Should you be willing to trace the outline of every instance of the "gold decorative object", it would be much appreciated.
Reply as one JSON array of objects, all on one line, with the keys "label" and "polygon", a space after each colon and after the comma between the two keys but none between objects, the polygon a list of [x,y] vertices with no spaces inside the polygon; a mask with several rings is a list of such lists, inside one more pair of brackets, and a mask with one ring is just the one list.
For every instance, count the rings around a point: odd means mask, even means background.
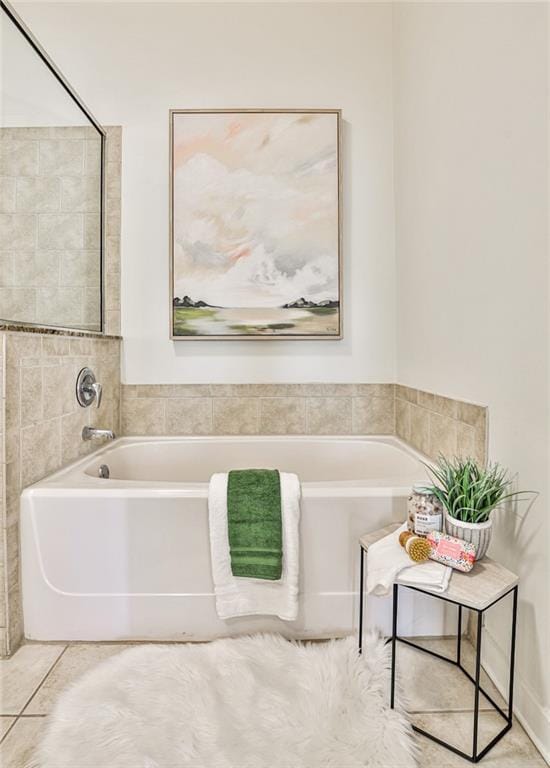
[{"label": "gold decorative object", "polygon": [[431,551],[431,546],[423,537],[413,537],[407,541],[405,548],[411,559],[416,562],[422,562],[428,559]]},{"label": "gold decorative object", "polygon": [[402,547],[405,547],[406,542],[413,534],[409,531],[403,531],[399,536],[399,542]]},{"label": "gold decorative object", "polygon": [[431,551],[431,547],[427,540],[408,531],[403,531],[399,536],[399,543],[406,551],[413,562],[423,562],[428,559]]}]

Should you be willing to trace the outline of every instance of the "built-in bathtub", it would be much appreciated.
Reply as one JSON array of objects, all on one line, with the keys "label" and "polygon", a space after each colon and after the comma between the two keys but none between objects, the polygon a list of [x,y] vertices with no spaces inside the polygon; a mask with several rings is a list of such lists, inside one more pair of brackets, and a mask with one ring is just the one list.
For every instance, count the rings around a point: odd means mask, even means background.
[{"label": "built-in bathtub", "polygon": [[[26,638],[37,640],[200,640],[248,631],[273,630],[297,637],[337,636],[354,630],[357,614],[358,568],[358,535],[406,518],[406,499],[414,482],[427,478],[419,456],[395,438],[321,437],[202,437],[198,438],[122,438],[32,486],[22,493],[21,528],[24,623]],[[302,484],[300,613],[297,621],[290,624],[271,617],[253,617],[220,622],[215,612],[208,533],[207,498],[208,479],[213,472],[245,467],[274,467],[299,474]],[[425,634],[435,630],[418,609],[410,609],[405,621]],[[387,605],[373,600],[369,612],[371,622],[385,624]],[[99,467],[105,463],[110,469],[110,479],[99,478]]]}]

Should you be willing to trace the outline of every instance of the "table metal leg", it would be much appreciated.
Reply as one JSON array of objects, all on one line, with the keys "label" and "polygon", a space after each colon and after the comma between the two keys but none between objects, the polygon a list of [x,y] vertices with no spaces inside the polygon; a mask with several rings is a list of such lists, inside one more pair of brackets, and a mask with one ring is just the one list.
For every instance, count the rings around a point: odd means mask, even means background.
[{"label": "table metal leg", "polygon": [[393,607],[392,630],[391,675],[390,706],[393,710],[395,702],[395,689],[396,667],[396,653],[398,608],[398,584],[394,582],[393,589]]},{"label": "table metal leg", "polygon": [[512,725],[513,717],[513,705],[514,683],[515,653],[516,637],[517,615],[518,593],[518,586],[516,586],[513,591],[512,625],[511,642],[510,672],[509,683],[508,712],[508,721],[509,725]]},{"label": "table metal leg", "polygon": [[462,631],[461,633],[462,623],[462,605],[458,605],[458,618],[457,635],[456,662],[459,667],[461,666],[461,637]]},{"label": "table metal leg", "polygon": [[[413,730],[472,763],[478,763],[503,737],[513,726],[513,700],[515,655],[518,600],[518,586],[513,588],[482,610],[477,610],[477,635],[474,676],[461,663],[461,641],[457,640],[457,660],[449,658],[397,636],[397,585],[394,585],[394,607],[392,639],[392,669],[391,692],[392,708],[394,703],[396,657],[395,650],[396,641],[402,642],[420,651],[457,666],[474,686],[473,740],[471,753],[467,753],[413,724]],[[513,597],[510,670],[508,708],[501,707],[481,685],[481,665],[483,616],[486,610],[507,597],[511,593]],[[478,752],[479,739],[480,694],[484,697],[504,720],[505,726]],[[461,637],[462,614],[459,609],[458,633]],[[431,595],[431,596],[445,601],[445,596]],[[406,586],[407,590],[422,591],[414,587]]]},{"label": "table metal leg", "polygon": [[518,599],[518,587],[516,586],[513,590],[512,623],[510,657],[508,709],[507,713],[503,712],[487,694],[484,694],[502,716],[506,722],[506,726],[489,742],[479,754],[474,755],[473,762],[479,762],[502,738],[512,727],[513,723],[513,704],[514,682],[515,653]]},{"label": "table metal leg", "polygon": [[474,694],[474,713],[473,736],[473,743],[472,758],[475,763],[477,759],[478,733],[479,717],[480,676],[481,670],[482,631],[482,627],[483,611],[477,611],[477,633],[476,652],[475,671]]},{"label": "table metal leg", "polygon": [[365,553],[363,547],[360,545],[360,576],[359,599],[359,623],[358,634],[359,632],[358,646],[359,654],[362,654],[363,626],[364,591],[364,559]]}]

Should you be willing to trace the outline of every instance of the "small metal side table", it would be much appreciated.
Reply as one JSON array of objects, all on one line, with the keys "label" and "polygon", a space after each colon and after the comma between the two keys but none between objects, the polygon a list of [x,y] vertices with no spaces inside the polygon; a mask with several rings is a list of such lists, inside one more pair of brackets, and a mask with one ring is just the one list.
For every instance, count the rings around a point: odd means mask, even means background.
[{"label": "small metal side table", "polygon": [[[456,666],[474,684],[474,703],[472,753],[467,753],[414,725],[414,730],[469,761],[475,763],[482,759],[511,728],[513,720],[513,695],[518,589],[518,577],[491,559],[485,556],[468,575],[454,570],[446,593],[437,593],[427,588],[413,587],[397,581],[393,586],[393,614],[391,642],[392,646],[390,705],[393,709],[395,702],[396,651],[398,641]],[[422,647],[398,635],[399,589],[410,589],[456,605],[458,617],[457,628],[456,659],[451,659]],[[480,684],[483,617],[484,612],[512,593],[512,621],[511,625],[509,682],[507,710],[500,707]],[[462,608],[467,608],[477,614],[477,627],[474,677],[465,669],[461,662]],[[480,751],[478,741],[480,693],[503,719],[504,725],[498,734]],[[377,541],[397,529],[399,525],[393,524],[375,532],[366,534],[360,538],[359,654],[362,652],[365,560],[369,547]]]}]

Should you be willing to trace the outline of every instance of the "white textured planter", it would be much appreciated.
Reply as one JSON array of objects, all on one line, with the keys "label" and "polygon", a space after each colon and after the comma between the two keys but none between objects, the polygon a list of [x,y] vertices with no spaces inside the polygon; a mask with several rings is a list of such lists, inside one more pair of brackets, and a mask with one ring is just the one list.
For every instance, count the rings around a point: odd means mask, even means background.
[{"label": "white textured planter", "polygon": [[476,561],[480,560],[485,556],[491,540],[492,530],[492,520],[482,523],[468,523],[452,517],[446,512],[445,517],[446,532],[453,537],[458,538],[471,543],[476,547]]}]

